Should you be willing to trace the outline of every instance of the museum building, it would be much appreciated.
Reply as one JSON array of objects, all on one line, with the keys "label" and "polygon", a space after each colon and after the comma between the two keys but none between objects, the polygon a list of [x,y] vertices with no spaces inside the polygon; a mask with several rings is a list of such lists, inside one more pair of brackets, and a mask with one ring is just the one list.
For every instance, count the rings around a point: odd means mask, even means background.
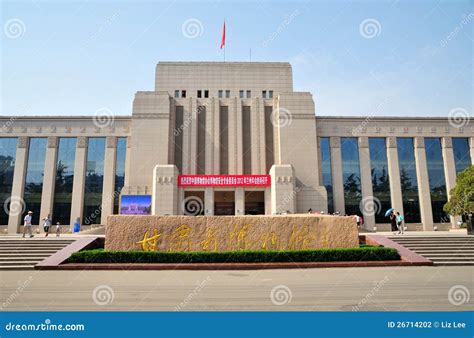
[{"label": "museum building", "polygon": [[366,230],[387,230],[388,226],[384,211],[392,207],[404,215],[409,230],[448,229],[458,221],[443,212],[443,206],[456,182],[457,174],[474,162],[474,126],[448,118],[363,116],[359,117],[318,116],[312,93],[294,91],[291,64],[282,62],[159,62],[156,67],[155,90],[136,92],[131,116],[115,116],[107,108],[99,109],[94,116],[0,116],[0,228],[11,233],[19,232],[26,211],[33,211],[33,225],[51,213],[54,224],[72,225],[78,217],[83,227],[104,223],[110,214],[199,215],[241,215],[324,212],[363,216]]}]

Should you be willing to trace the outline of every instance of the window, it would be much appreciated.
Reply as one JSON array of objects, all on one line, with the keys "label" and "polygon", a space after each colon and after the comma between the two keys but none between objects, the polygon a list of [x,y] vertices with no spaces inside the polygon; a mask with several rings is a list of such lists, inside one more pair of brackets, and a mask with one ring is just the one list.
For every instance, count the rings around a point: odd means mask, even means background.
[{"label": "window", "polygon": [[265,99],[267,95],[267,91],[263,90],[262,93],[262,98],[264,98]]},{"label": "window", "polygon": [[343,184],[345,207],[345,213],[348,215],[360,215],[361,213],[359,205],[362,198],[361,190],[360,171],[359,159],[358,140],[359,139],[351,137],[349,138],[341,138],[341,152],[343,176]]},{"label": "window", "polygon": [[[84,203],[82,224],[88,225],[95,224],[101,224],[101,212],[103,183],[104,167],[105,147],[105,138],[89,138],[88,143],[87,156],[86,173],[84,189]],[[73,215],[74,218],[77,215]]]},{"label": "window", "polygon": [[204,93],[204,97],[207,98],[209,97],[209,90],[205,90]]},{"label": "window", "polygon": [[327,196],[328,212],[333,214],[334,210],[333,196],[332,179],[331,159],[330,144],[329,137],[321,137],[320,140],[320,147],[321,165],[323,185],[326,187],[327,192]]},{"label": "window", "polygon": [[469,142],[469,138],[452,138],[452,143],[455,163],[456,173],[457,174],[464,170],[471,165],[471,160]]},{"label": "window", "polygon": [[186,98],[186,90],[182,90],[181,92],[181,96],[182,98]]},{"label": "window", "polygon": [[249,90],[248,89],[246,93],[247,95],[246,96],[247,98],[251,98],[251,91]]},{"label": "window", "polygon": [[417,223],[421,222],[417,180],[413,138],[397,138],[397,146],[399,162],[401,188],[402,194],[404,217],[406,223]]},{"label": "window", "polygon": [[73,187],[74,170],[76,147],[76,138],[60,138],[59,141],[56,169],[56,174],[54,198],[53,212],[52,216],[55,223],[60,221],[60,224],[70,224],[72,195]]},{"label": "window", "polygon": [[199,90],[197,92],[197,98],[201,98],[202,94],[202,92],[203,91]]},{"label": "window", "polygon": [[230,90],[226,90],[225,95],[226,98],[230,98]]},{"label": "window", "polygon": [[223,98],[223,90],[219,90],[218,93],[218,98]]},{"label": "window", "polygon": [[41,199],[43,187],[44,164],[47,144],[47,138],[31,138],[29,146],[28,155],[26,174],[24,193],[24,202],[28,209],[25,213],[30,210],[33,211],[32,224],[39,224],[41,205]]},{"label": "window", "polygon": [[243,90],[239,90],[239,98],[244,98],[244,91]]},{"label": "window", "polygon": [[445,221],[449,221],[448,215],[443,211],[443,207],[447,200],[447,193],[445,179],[444,167],[441,144],[441,138],[424,138],[427,164],[429,180],[433,220],[436,224]]},{"label": "window", "polygon": [[267,93],[269,93],[268,98],[271,98],[269,99],[273,98],[273,90],[271,90]]},{"label": "window", "polygon": [[180,91],[179,90],[175,90],[174,96],[175,98],[179,98],[179,95]]},{"label": "window", "polygon": [[0,138],[0,224],[4,225],[8,224],[8,220],[9,216],[7,212],[9,210],[9,206],[5,205],[8,199],[10,198],[13,184],[13,179],[16,155],[17,145],[17,138]]},{"label": "window", "polygon": [[119,197],[121,191],[124,186],[125,174],[125,162],[126,158],[127,138],[125,137],[117,137],[116,156],[115,176],[114,199],[114,214],[119,214]]},{"label": "window", "polygon": [[374,202],[375,210],[375,219],[376,223],[387,223],[388,221],[384,214],[391,206],[390,185],[388,173],[387,151],[386,146],[386,138],[369,138],[369,146],[371,170],[373,193],[374,198],[381,203]]}]

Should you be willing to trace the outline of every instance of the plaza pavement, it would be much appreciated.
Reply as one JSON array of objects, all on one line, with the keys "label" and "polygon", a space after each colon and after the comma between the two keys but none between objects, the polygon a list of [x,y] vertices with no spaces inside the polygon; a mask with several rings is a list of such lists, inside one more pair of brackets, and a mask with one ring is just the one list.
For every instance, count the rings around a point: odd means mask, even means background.
[{"label": "plaza pavement", "polygon": [[445,310],[454,311],[474,309],[474,267],[392,267],[370,268],[322,268],[316,269],[212,271],[7,271],[0,274],[0,305],[3,311],[23,310],[28,311],[88,310],[97,311],[122,310],[127,311],[161,311],[229,310],[246,311],[250,310],[329,311],[402,311],[419,310],[436,311]]}]

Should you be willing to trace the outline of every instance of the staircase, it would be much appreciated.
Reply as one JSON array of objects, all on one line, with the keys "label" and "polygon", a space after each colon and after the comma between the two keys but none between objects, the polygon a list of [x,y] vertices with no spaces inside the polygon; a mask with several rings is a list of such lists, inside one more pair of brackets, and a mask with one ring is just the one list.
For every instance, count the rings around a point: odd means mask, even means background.
[{"label": "staircase", "polygon": [[0,271],[9,270],[18,270],[33,269],[34,265],[65,247],[75,241],[75,239],[57,238],[0,238]]},{"label": "staircase", "polygon": [[452,266],[457,265],[466,265],[474,266],[474,236],[462,235],[438,236],[421,236],[400,235],[396,236],[389,236],[390,239],[419,254],[432,261],[433,261],[434,265],[448,265]]}]

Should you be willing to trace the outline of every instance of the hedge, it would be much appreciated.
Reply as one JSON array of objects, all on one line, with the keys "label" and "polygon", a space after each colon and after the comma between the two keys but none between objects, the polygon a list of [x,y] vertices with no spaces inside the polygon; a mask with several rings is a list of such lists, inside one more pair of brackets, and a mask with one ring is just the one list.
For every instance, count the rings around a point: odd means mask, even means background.
[{"label": "hedge", "polygon": [[223,263],[264,262],[319,262],[342,261],[368,261],[399,260],[400,257],[396,249],[381,247],[362,247],[358,248],[324,249],[315,250],[275,251],[243,251],[207,252],[180,252],[140,251],[109,251],[101,249],[89,250],[80,251],[72,254],[68,261],[70,263]]}]

